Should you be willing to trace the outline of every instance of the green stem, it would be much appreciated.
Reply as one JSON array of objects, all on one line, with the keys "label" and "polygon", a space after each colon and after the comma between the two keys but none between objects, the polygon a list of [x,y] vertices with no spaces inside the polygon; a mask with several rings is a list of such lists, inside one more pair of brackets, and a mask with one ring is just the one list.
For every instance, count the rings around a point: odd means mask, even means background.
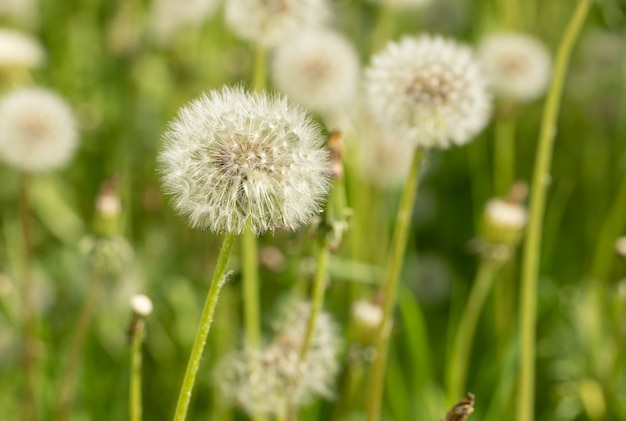
[{"label": "green stem", "polygon": [[21,178],[19,211],[22,236],[22,269],[21,300],[22,348],[22,358],[21,362],[24,382],[23,386],[24,390],[22,405],[22,420],[28,421],[37,419],[36,408],[36,329],[33,278],[32,274],[33,254],[33,239],[31,210],[29,194],[30,179],[28,175],[22,174]]},{"label": "green stem", "polygon": [[142,349],[142,345],[145,333],[145,324],[142,319],[138,319],[134,322],[135,324],[132,337],[131,350],[131,367],[130,390],[130,410],[129,417],[130,421],[141,421],[142,417],[142,394],[141,389]]},{"label": "green stem", "polygon": [[383,286],[383,317],[380,330],[376,339],[376,357],[369,385],[369,395],[367,411],[367,421],[377,421],[380,417],[386,361],[388,353],[392,323],[393,310],[395,306],[397,289],[399,276],[403,263],[410,226],[411,217],[417,189],[423,152],[420,148],[416,148],[414,154],[409,174],[403,190],[400,206],[397,213],[396,224],[392,241],[390,254]]},{"label": "green stem", "polygon": [[375,53],[382,49],[386,43],[393,34],[394,12],[392,8],[385,2],[381,2],[378,12],[376,25],[374,31],[372,42],[371,52]]},{"label": "green stem", "polygon": [[85,300],[81,309],[77,324],[73,332],[69,349],[67,352],[67,364],[59,387],[60,395],[55,417],[55,421],[64,421],[68,419],[71,404],[74,397],[74,390],[76,375],[87,336],[96,307],[100,292],[102,282],[102,278],[100,274],[94,272]]},{"label": "green stem", "polygon": [[244,318],[246,340],[249,346],[256,347],[260,346],[260,321],[259,298],[258,254],[257,238],[249,227],[244,231],[241,244],[242,248],[243,269],[242,278],[244,306]]},{"label": "green stem", "polygon": [[516,421],[532,421],[534,416],[535,363],[536,311],[536,294],[539,271],[539,258],[541,247],[541,236],[551,161],[561,98],[567,69],[572,50],[588,13],[592,0],[579,0],[574,14],[565,32],[556,56],[552,82],[544,108],[534,171],[531,188],[529,220],[525,245],[523,253],[521,278],[520,321],[520,367],[518,397],[516,416]]},{"label": "green stem", "polygon": [[205,303],[184,377],[179,396],[174,417],[174,421],[184,421],[186,416],[197,372],[198,371],[205,344],[212,322],[220,290],[225,280],[224,276],[226,268],[235,237],[233,234],[227,234],[224,240],[217,263],[209,291]]},{"label": "green stem", "polygon": [[325,289],[328,270],[329,252],[329,242],[328,235],[324,233],[320,242],[317,256],[316,269],[313,286],[311,309],[307,325],[307,329],[304,337],[304,341],[299,356],[299,362],[302,363],[305,361],[315,329],[317,318],[323,306]]},{"label": "green stem", "polygon": [[476,277],[458,326],[452,352],[452,356],[447,366],[448,394],[449,403],[455,403],[460,397],[464,395],[466,384],[468,368],[468,363],[470,359],[474,337],[478,321],[486,299],[492,287],[495,276],[500,265],[488,259],[482,259],[479,266]]},{"label": "green stem", "polygon": [[267,71],[267,49],[262,46],[257,46],[255,54],[254,70],[252,82],[253,84],[253,88],[258,91],[263,91],[266,85]]},{"label": "green stem", "polygon": [[497,122],[495,128],[494,157],[494,189],[496,196],[505,197],[513,184],[515,176],[515,131],[516,121],[512,118],[504,118]]},{"label": "green stem", "polygon": [[364,367],[362,363],[357,361],[348,364],[344,378],[342,390],[337,399],[337,403],[332,418],[333,421],[339,421],[345,419],[351,408],[364,373]]},{"label": "green stem", "polygon": [[614,247],[614,243],[626,225],[626,176],[622,176],[621,183],[618,192],[606,218],[605,218],[598,237],[598,240],[593,257],[591,269],[591,274],[594,280],[605,282],[610,270],[615,256]]}]

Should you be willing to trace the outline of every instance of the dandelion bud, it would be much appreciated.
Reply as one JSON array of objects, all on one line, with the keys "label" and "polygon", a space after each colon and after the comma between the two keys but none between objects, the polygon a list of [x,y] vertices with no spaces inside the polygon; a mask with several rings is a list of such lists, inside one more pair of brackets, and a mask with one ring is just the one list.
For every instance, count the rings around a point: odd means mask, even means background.
[{"label": "dandelion bud", "polygon": [[343,168],[343,155],[344,151],[343,142],[343,137],[341,132],[337,131],[332,131],[329,137],[327,146],[330,153],[331,167],[330,166],[331,177],[335,179],[342,178],[344,173]]},{"label": "dandelion bud", "polygon": [[226,22],[238,36],[266,47],[275,45],[280,41],[303,30],[303,28],[319,27],[330,17],[330,10],[326,0],[226,0],[225,11]]},{"label": "dandelion bud", "polygon": [[625,236],[618,238],[615,243],[615,250],[618,256],[623,257],[621,258],[626,258],[626,236]]},{"label": "dandelion bud", "polygon": [[29,88],[15,91],[4,97],[0,103],[0,158],[9,164],[25,172],[35,172],[51,170],[64,166],[72,157],[76,148],[78,139],[75,119],[70,109],[64,100],[51,91],[39,88]]},{"label": "dandelion bud", "polygon": [[517,245],[520,240],[527,221],[527,213],[525,208],[515,195],[521,190],[525,191],[525,187],[515,187],[512,191],[512,196],[507,200],[493,199],[488,202],[485,209],[483,219],[483,230],[484,240],[491,245],[501,245],[513,247]]},{"label": "dandelion bud", "polygon": [[14,30],[4,29],[0,29],[0,70],[31,69],[41,66],[45,60],[45,53],[43,48],[39,42],[35,39],[26,34]]},{"label": "dandelion bud", "polygon": [[386,48],[375,56],[365,74],[366,92],[366,103],[375,122],[390,136],[422,148],[446,148],[452,144],[461,145],[470,141],[488,122],[491,107],[485,81],[469,47],[445,38],[425,35],[418,38],[406,37],[400,41],[389,43]]},{"label": "dandelion bud", "polygon": [[97,235],[108,237],[113,236],[119,233],[119,228],[121,216],[121,204],[117,189],[117,183],[115,179],[111,179],[104,183],[96,200],[95,205],[95,225],[94,230]]},{"label": "dandelion bud", "polygon": [[355,339],[359,342],[370,345],[373,345],[377,334],[380,328],[382,322],[383,316],[382,308],[378,304],[365,300],[360,300],[353,303],[351,310],[353,322]]},{"label": "dandelion bud", "polygon": [[479,49],[479,57],[486,76],[490,82],[490,86],[495,95],[519,101],[531,101],[542,95],[545,91],[550,78],[551,64],[550,54],[542,43],[531,36],[520,33],[498,33],[487,36],[481,43]]},{"label": "dandelion bud", "polygon": [[334,111],[351,103],[356,94],[360,68],[358,56],[354,47],[342,35],[326,30],[309,31],[298,32],[295,36],[287,38],[278,45],[274,54],[272,64],[272,76],[276,87],[290,98],[312,110],[319,112]]},{"label": "dandelion bud", "polygon": [[215,232],[241,233],[247,225],[257,234],[278,228],[292,229],[309,222],[318,212],[330,186],[328,153],[323,147],[324,140],[319,128],[301,109],[289,105],[284,98],[270,96],[264,93],[246,93],[240,88],[224,88],[200,97],[181,109],[164,136],[164,145],[158,158],[164,189],[171,194],[174,208],[181,214],[188,216],[191,227],[207,228]]},{"label": "dandelion bud", "polygon": [[134,315],[141,318],[144,318],[151,314],[153,310],[153,306],[152,302],[148,296],[141,294],[136,294],[131,297],[130,302],[131,309]]}]

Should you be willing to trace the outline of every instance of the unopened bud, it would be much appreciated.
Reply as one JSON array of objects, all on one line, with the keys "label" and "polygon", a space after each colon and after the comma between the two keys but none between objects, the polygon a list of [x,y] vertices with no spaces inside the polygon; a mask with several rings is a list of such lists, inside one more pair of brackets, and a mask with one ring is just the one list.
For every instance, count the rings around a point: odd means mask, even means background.
[{"label": "unopened bud", "polygon": [[119,234],[120,226],[120,221],[122,212],[120,199],[117,190],[117,182],[114,178],[104,182],[98,195],[95,202],[95,215],[94,230],[98,236],[109,237]]},{"label": "unopened bud", "polygon": [[375,339],[383,319],[383,313],[382,309],[379,305],[366,300],[360,300],[353,303],[351,310],[354,327],[354,335],[356,340],[363,343],[372,345]]},{"label": "unopened bud", "polygon": [[134,314],[139,317],[144,318],[151,314],[153,307],[152,301],[146,295],[140,294],[136,294],[131,297],[130,302],[131,309]]},{"label": "unopened bud", "polygon": [[527,220],[527,213],[523,203],[528,189],[524,183],[517,183],[512,187],[508,200],[497,199],[493,199],[488,202],[485,208],[483,219],[483,235],[486,242],[490,244],[510,246],[516,246],[521,239]]}]

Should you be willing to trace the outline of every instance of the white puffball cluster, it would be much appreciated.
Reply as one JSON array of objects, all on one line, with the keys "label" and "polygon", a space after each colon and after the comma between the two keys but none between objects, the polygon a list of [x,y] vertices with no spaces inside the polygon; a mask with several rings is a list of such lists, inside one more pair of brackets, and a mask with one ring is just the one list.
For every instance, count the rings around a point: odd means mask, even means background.
[{"label": "white puffball cluster", "polygon": [[484,38],[481,42],[478,50],[481,63],[491,88],[496,95],[506,98],[521,101],[531,101],[543,95],[549,83],[551,68],[551,59],[550,54],[545,45],[538,40],[528,35],[520,33],[494,33]]},{"label": "white puffball cluster", "polygon": [[54,92],[41,88],[25,88],[11,92],[0,101],[0,158],[7,163],[25,172],[38,172],[56,169],[63,166],[73,157],[78,141],[78,135],[75,118],[72,111],[65,101]]},{"label": "white puffball cluster", "polygon": [[261,93],[249,93],[240,88],[226,87],[201,96],[181,109],[164,136],[164,144],[158,158],[164,190],[172,195],[172,206],[181,214],[188,216],[191,227],[197,227],[217,232],[242,233],[247,223],[256,234],[277,228],[292,229],[309,222],[319,212],[329,187],[329,158],[320,129],[300,108],[290,105],[284,98]]},{"label": "white puffball cluster", "polygon": [[352,44],[345,37],[335,32],[321,29],[304,31],[286,39],[278,45],[274,53],[272,64],[272,78],[277,88],[295,101],[313,110],[321,112],[338,109],[351,103],[355,96],[357,89],[360,69],[358,55]]},{"label": "white puffball cluster", "polygon": [[455,41],[436,36],[423,35],[417,38],[407,37],[398,42],[390,42],[385,49],[374,56],[365,76],[366,102],[373,118],[388,135],[422,148],[445,148],[453,144],[460,145],[467,143],[486,126],[490,115],[491,101],[484,78],[470,48]]},{"label": "white puffball cluster", "polygon": [[41,66],[45,60],[45,52],[38,40],[24,33],[15,30],[7,29],[0,29],[0,69],[32,69]]}]

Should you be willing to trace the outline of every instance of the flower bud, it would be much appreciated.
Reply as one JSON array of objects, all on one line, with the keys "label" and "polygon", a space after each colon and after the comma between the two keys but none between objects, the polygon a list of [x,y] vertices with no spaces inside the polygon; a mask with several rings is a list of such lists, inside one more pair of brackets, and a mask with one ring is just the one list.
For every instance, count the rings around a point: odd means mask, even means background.
[{"label": "flower bud", "polygon": [[94,230],[96,235],[104,237],[111,237],[119,233],[120,229],[121,211],[121,204],[117,189],[117,182],[114,178],[104,182],[98,195],[95,202],[95,213]]},{"label": "flower bud", "polygon": [[131,309],[134,315],[141,318],[144,318],[151,314],[153,309],[153,304],[149,297],[145,295],[141,294],[136,294],[131,297],[130,302]]},{"label": "flower bud", "polygon": [[483,217],[483,236],[485,241],[492,245],[502,245],[514,247],[518,244],[523,234],[527,219],[527,213],[525,207],[521,204],[526,195],[526,188],[525,184],[518,183],[513,187],[507,200],[497,199],[490,200],[486,205]]},{"label": "flower bud", "polygon": [[382,322],[383,316],[382,308],[378,304],[365,300],[360,300],[353,303],[351,310],[352,320],[353,318],[354,334],[355,340],[362,343],[372,345],[375,339]]}]

